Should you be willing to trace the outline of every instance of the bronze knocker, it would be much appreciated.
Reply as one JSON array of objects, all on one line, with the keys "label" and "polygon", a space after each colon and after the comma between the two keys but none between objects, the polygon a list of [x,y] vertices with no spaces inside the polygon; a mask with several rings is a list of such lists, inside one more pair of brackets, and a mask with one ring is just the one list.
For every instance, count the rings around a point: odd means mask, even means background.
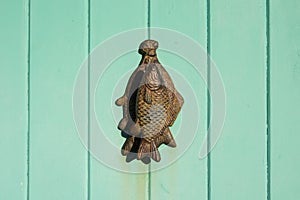
[{"label": "bronze knocker", "polygon": [[126,90],[123,96],[116,100],[116,105],[123,107],[123,117],[119,123],[118,128],[126,139],[121,151],[122,155],[127,156],[126,161],[129,162],[136,158],[136,159],[141,160],[145,163],[149,163],[151,158],[158,162],[162,159],[161,158],[158,148],[161,144],[165,144],[171,147],[176,147],[176,143],[169,129],[172,126],[178,115],[184,102],[183,98],[175,88],[171,78],[163,66],[159,62],[156,54],[156,50],[158,47],[158,42],[153,40],[146,40],[139,45],[139,52],[142,56],[141,62],[130,78],[127,85]]}]

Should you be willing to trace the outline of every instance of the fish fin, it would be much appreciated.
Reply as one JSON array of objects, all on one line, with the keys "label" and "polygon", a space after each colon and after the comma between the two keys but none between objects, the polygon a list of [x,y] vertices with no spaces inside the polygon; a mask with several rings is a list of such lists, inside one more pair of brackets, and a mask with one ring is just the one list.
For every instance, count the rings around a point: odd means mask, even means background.
[{"label": "fish fin", "polygon": [[128,122],[128,118],[122,118],[119,123],[118,125],[118,129],[122,131],[124,131],[126,127]]},{"label": "fish fin", "polygon": [[122,155],[125,156],[130,152],[132,147],[134,143],[134,137],[131,137],[127,138],[122,147],[121,152]]},{"label": "fish fin", "polygon": [[161,159],[160,154],[154,142],[155,141],[151,141],[151,158],[157,162],[159,162]]},{"label": "fish fin", "polygon": [[158,150],[154,141],[149,142],[144,139],[142,139],[142,141],[140,145],[140,147],[138,151],[137,159],[139,160],[143,159],[147,157],[151,158],[156,161],[159,162],[161,159],[160,154]]},{"label": "fish fin", "polygon": [[145,87],[145,102],[149,104],[153,103],[152,102],[152,95],[150,90]]},{"label": "fish fin", "polygon": [[157,147],[158,147],[162,144],[165,144],[171,147],[175,147],[177,146],[174,138],[173,137],[171,132],[169,128],[166,128],[164,132],[158,137],[157,137],[155,142]]},{"label": "fish fin", "polygon": [[118,106],[123,106],[124,105],[126,100],[125,96],[123,96],[119,98],[115,101],[115,104]]},{"label": "fish fin", "polygon": [[163,135],[164,138],[163,143],[171,147],[175,147],[177,146],[175,140],[172,135],[172,134],[169,128],[166,128]]},{"label": "fish fin", "polygon": [[169,113],[167,118],[167,122],[168,126],[172,126],[174,123],[180,111],[184,101],[182,96],[177,92],[175,92],[169,91],[169,96],[173,98],[170,98],[170,106],[168,111]]}]

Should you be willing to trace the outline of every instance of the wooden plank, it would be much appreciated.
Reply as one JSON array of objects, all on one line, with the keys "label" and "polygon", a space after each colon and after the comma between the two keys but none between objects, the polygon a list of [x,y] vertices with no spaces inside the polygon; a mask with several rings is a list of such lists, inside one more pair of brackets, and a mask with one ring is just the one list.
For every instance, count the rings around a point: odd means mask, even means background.
[{"label": "wooden plank", "polygon": [[26,53],[27,40],[26,35],[26,18],[25,1],[12,1],[6,2],[2,1],[0,4],[0,11],[2,16],[0,19],[1,28],[0,35],[0,51],[1,55],[0,66],[0,72],[1,76],[0,83],[1,87],[0,92],[0,103],[1,107],[0,118],[1,123],[0,130],[1,134],[0,147],[0,159],[1,157],[0,174],[1,179],[0,182],[1,188],[0,199],[24,199],[26,195],[27,180],[26,175],[26,146],[27,124],[27,67],[26,62],[27,58]]},{"label": "wooden plank", "polygon": [[271,191],[270,195],[273,200],[286,199],[299,199],[300,195],[299,186],[300,182],[299,180],[300,176],[299,171],[300,166],[299,157],[299,135],[300,127],[299,120],[300,110],[299,106],[300,98],[300,92],[299,88],[300,82],[300,43],[299,39],[300,31],[299,19],[300,1],[284,1],[275,0],[270,2],[270,80],[270,123],[270,141],[271,146],[270,150],[271,154],[270,160],[271,172]]},{"label": "wooden plank", "polygon": [[265,97],[265,45],[266,41],[265,32],[265,7],[264,2],[259,0],[247,1],[232,0],[228,1],[217,0],[211,2],[211,52],[213,60],[215,61],[222,75],[225,86],[227,98],[227,114],[222,136],[219,142],[211,154],[211,199],[229,199],[233,200],[240,199],[265,199],[266,195],[265,178],[265,162],[265,132],[266,128],[265,121],[266,114]]},{"label": "wooden plank", "polygon": [[[121,137],[120,132],[116,127],[122,115],[122,108],[114,106],[114,101],[123,94],[129,77],[138,64],[141,58],[137,51],[139,43],[147,37],[142,38],[136,41],[134,52],[124,55],[117,55],[118,60],[111,60],[111,64],[103,74],[97,88],[95,95],[95,111],[99,121],[102,126],[105,137],[107,137],[112,141],[110,146],[115,146],[117,152],[113,154],[107,150],[104,152],[112,157],[111,159],[116,160],[117,166],[114,167],[127,165],[128,169],[135,166],[141,166],[140,161],[136,161],[126,164],[125,159],[121,154],[120,149],[125,139]],[[132,29],[146,27],[146,1],[116,1],[118,0],[103,1],[91,0],[91,49],[95,49],[98,45],[114,35]],[[96,157],[92,157],[90,167],[91,178],[90,187],[90,193],[91,199],[128,199],[133,200],[144,199],[148,199],[147,178],[147,173],[138,174],[126,173],[118,171],[112,166],[107,166],[99,161]],[[102,67],[103,62],[94,63],[92,58],[91,65],[91,76],[95,74],[93,66],[95,64],[97,69]],[[112,51],[110,45],[105,53],[108,57],[111,55],[116,55]],[[117,48],[124,45],[124,40],[119,43],[114,44]],[[91,146],[96,142],[96,138],[91,137]],[[118,114],[114,117],[112,114],[112,109]],[[94,94],[92,90],[90,98],[94,98]],[[93,111],[93,103],[91,103],[91,114]],[[93,122],[91,119],[91,127],[93,132]],[[93,82],[90,87],[93,88]]]},{"label": "wooden plank", "polygon": [[[166,67],[173,79],[176,87],[183,96],[185,100],[181,113],[182,119],[178,118],[171,130],[176,135],[176,131],[179,126],[184,126],[184,120],[188,120],[188,123],[195,124],[199,120],[199,126],[198,130],[189,130],[191,129],[180,130],[177,134],[196,134],[193,143],[181,157],[175,162],[169,166],[160,170],[152,172],[151,185],[151,199],[207,199],[207,158],[199,160],[199,153],[206,131],[207,104],[206,87],[198,72],[194,68],[182,55],[175,55],[169,52],[158,50],[158,56],[162,65]],[[198,42],[206,51],[206,1],[191,0],[183,1],[163,0],[165,1],[151,0],[151,26],[155,27],[172,29],[187,35]],[[162,159],[167,159],[166,156],[171,156],[177,153],[183,153],[176,150],[187,141],[180,140],[175,136],[176,141],[178,146],[174,149],[167,147],[163,149],[170,153],[162,154]],[[198,108],[191,107],[194,97],[186,92],[191,89],[196,97]],[[190,118],[192,113],[198,110],[199,114],[199,118]],[[160,42],[160,35],[153,33],[154,37]],[[161,44],[161,47],[170,45],[168,44]],[[152,163],[152,165],[161,165],[158,163]],[[183,78],[183,81],[180,81],[179,77]],[[188,83],[188,87],[184,86]],[[200,58],[200,54],[197,56]]]},{"label": "wooden plank", "polygon": [[87,193],[87,176],[86,151],[80,141],[73,121],[72,102],[73,84],[79,68],[87,53],[87,12],[86,5],[83,1],[75,0],[60,1],[56,0],[52,1],[32,1],[31,6],[31,75],[30,79],[31,95],[31,118],[30,147],[31,151],[30,158],[30,199],[77,199],[79,200],[86,199]]}]

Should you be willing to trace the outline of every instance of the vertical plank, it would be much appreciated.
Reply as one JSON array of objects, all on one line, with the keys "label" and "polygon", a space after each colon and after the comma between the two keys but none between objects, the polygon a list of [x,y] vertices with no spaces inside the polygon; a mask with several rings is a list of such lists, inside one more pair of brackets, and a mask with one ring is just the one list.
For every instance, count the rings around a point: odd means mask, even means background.
[{"label": "vertical plank", "polygon": [[[141,1],[137,0],[131,1],[103,0],[105,1],[91,0],[91,49],[96,48],[97,45],[116,34],[132,29],[146,27],[146,1]],[[120,57],[118,60],[114,60],[105,72],[102,77],[98,92],[96,95],[96,109],[98,105],[106,105],[96,111],[99,117],[100,123],[105,124],[104,134],[113,140],[113,145],[120,149],[125,139],[120,136],[120,132],[117,128],[117,124],[121,118],[122,110],[120,107],[116,108],[119,115],[114,123],[111,114],[111,110],[115,107],[112,93],[125,72],[126,78],[122,80],[123,87],[116,96],[119,97],[123,94],[130,73],[137,67],[140,60],[140,55],[136,51]],[[90,167],[91,179],[90,183],[91,199],[131,199],[129,200],[147,199],[147,174],[133,174],[120,172],[110,167],[105,166],[94,157],[92,157]],[[120,153],[112,159],[119,160],[120,165],[124,165],[125,159]],[[139,165],[139,161],[132,161],[128,166],[134,165]],[[138,42],[135,49],[138,49]],[[89,98],[93,98],[93,93]],[[122,43],[115,45],[124,45]],[[102,67],[100,63],[98,67]],[[95,73],[91,70],[91,74]],[[111,52],[107,52],[109,55]]]},{"label": "vertical plank", "polygon": [[[152,172],[152,178],[151,191],[152,199],[207,199],[207,159],[200,160],[198,156],[206,131],[206,110],[207,112],[206,88],[204,83],[199,75],[192,65],[185,61],[182,56],[159,50],[158,56],[162,64],[168,70],[174,81],[175,86],[183,96],[185,100],[181,113],[188,113],[185,117],[189,117],[189,111],[195,112],[198,108],[191,108],[192,96],[187,96],[182,84],[177,77],[178,75],[183,77],[185,82],[189,84],[196,96],[198,101],[199,113],[199,119],[189,119],[195,122],[200,119],[199,130],[192,130],[197,132],[195,138],[192,144],[177,161],[168,167],[158,171]],[[156,27],[172,29],[183,33],[200,43],[204,50],[206,49],[206,1],[191,0],[183,1],[166,0],[162,1],[155,0],[151,0],[151,26]],[[181,130],[185,132],[180,134],[194,134],[189,130]],[[181,119],[177,119],[174,126],[179,126]],[[176,141],[179,146],[185,141],[177,141]],[[177,149],[170,149],[170,152],[175,152]],[[172,127],[173,135],[175,132],[175,127]],[[163,159],[167,155],[161,155]]]},{"label": "vertical plank", "polygon": [[300,98],[300,43],[299,39],[300,31],[299,17],[300,1],[284,1],[275,0],[270,2],[270,91],[270,120],[271,146],[270,150],[271,155],[270,159],[271,169],[271,197],[273,200],[286,199],[299,199],[300,195],[299,186],[300,182],[299,170],[300,166],[299,157],[299,133],[300,129],[299,120],[300,110],[299,106]]},{"label": "vertical plank", "polygon": [[81,200],[86,198],[86,151],[80,141],[74,125],[72,109],[72,100],[73,84],[79,68],[87,53],[87,11],[85,2],[77,0],[73,0],[61,1],[56,0],[52,1],[31,1],[31,75],[30,79],[31,97],[31,108],[30,113],[31,117],[30,164],[30,199],[76,199]]},{"label": "vertical plank", "polygon": [[222,136],[219,142],[211,154],[211,199],[229,199],[233,200],[240,199],[265,199],[266,190],[265,187],[265,132],[266,128],[265,121],[265,42],[265,2],[259,0],[247,1],[232,0],[228,1],[217,0],[211,2],[211,51],[212,57],[216,63],[222,75],[225,86],[227,97],[227,114]]},{"label": "vertical plank", "polygon": [[0,52],[1,56],[0,65],[0,75],[1,73],[0,83],[1,87],[0,92],[0,107],[1,105],[0,120],[1,123],[0,128],[1,135],[0,146],[0,159],[1,157],[0,174],[1,179],[0,184],[1,190],[0,195],[0,199],[24,199],[26,196],[26,144],[27,122],[27,81],[26,48],[27,44],[26,33],[26,8],[25,1],[21,0],[17,1],[2,1],[0,4],[0,11],[2,16],[0,19],[1,28],[0,35]]}]

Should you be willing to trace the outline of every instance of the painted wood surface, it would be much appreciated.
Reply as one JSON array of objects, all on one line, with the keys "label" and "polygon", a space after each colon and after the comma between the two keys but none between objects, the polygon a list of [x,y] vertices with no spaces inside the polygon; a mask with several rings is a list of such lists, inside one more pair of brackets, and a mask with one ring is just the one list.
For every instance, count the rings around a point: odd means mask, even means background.
[{"label": "painted wood surface", "polygon": [[[128,2],[115,0],[63,1],[20,1],[1,2],[0,11],[4,17],[1,17],[0,46],[1,59],[0,64],[1,83],[0,98],[1,111],[0,116],[1,125],[0,156],[2,160],[0,167],[0,199],[79,199],[196,199],[213,200],[228,199],[232,200],[243,199],[299,199],[299,165],[297,148],[300,128],[298,124],[300,111],[298,105],[299,100],[300,62],[299,38],[300,30],[299,15],[300,3],[296,0],[284,1],[274,0],[259,1],[217,0],[213,1],[137,0]],[[227,98],[227,115],[221,139],[208,158],[199,160],[199,150],[205,135],[211,106],[207,100],[207,88],[189,63],[179,56],[163,50],[158,51],[159,59],[176,81],[180,75],[184,77],[195,92],[198,103],[200,124],[194,142],[178,161],[166,168],[153,172],[134,174],[120,172],[104,165],[88,152],[79,138],[73,118],[72,101],[74,83],[80,67],[91,51],[111,36],[130,29],[149,26],[172,29],[187,35],[199,43],[209,53],[219,69],[225,85]],[[110,104],[105,107],[96,106],[95,113],[107,123],[108,136],[116,146],[121,146],[124,141],[116,127],[121,115],[121,109],[112,105],[116,95],[120,95],[125,88],[118,79],[125,81],[141,59],[135,50],[123,55],[113,61],[99,82],[95,96],[97,103]],[[89,78],[94,72],[83,71],[86,76],[83,109],[86,118],[83,122],[87,135],[93,125],[89,120],[91,97],[88,90]],[[103,88],[111,92],[109,96],[102,96],[100,92]],[[180,116],[172,130],[176,131],[180,124]],[[125,159],[119,154],[119,164],[123,164]],[[111,86],[112,81],[120,85],[116,88]],[[113,116],[111,110],[120,113]],[[187,105],[190,97],[185,97]],[[181,86],[175,84],[180,91]],[[138,164],[134,162],[127,166]]]},{"label": "painted wood surface", "polygon": [[76,199],[81,200],[87,198],[87,154],[77,135],[73,120],[72,103],[72,98],[74,78],[78,71],[78,67],[87,54],[87,28],[86,11],[87,5],[82,1],[32,1],[30,7],[31,24],[30,33],[30,102],[30,153],[29,157],[30,161],[29,178],[30,176],[29,189],[29,199]]},{"label": "painted wood surface", "polygon": [[27,64],[26,47],[27,45],[25,8],[24,10],[25,1],[13,1],[9,2],[0,2],[0,11],[2,16],[6,16],[0,18],[0,23],[2,27],[0,33],[0,52],[1,56],[0,63],[0,72],[1,76],[0,81],[1,86],[0,93],[0,130],[1,134],[0,145],[0,156],[1,160],[0,169],[0,199],[22,199],[26,198],[27,179],[26,175],[27,167],[27,115]]},{"label": "painted wood surface", "polygon": [[222,75],[226,90],[227,102],[227,106],[226,119],[221,139],[211,154],[211,199],[265,199],[266,195],[266,158],[265,154],[266,150],[266,86],[266,54],[265,5],[263,1],[240,1],[236,0],[226,1],[211,1],[211,56],[216,63]]},{"label": "painted wood surface", "polygon": [[300,175],[299,170],[300,166],[298,145],[299,147],[299,134],[300,128],[299,121],[300,107],[299,109],[300,95],[300,42],[299,38],[300,32],[299,13],[300,5],[300,1],[291,1],[283,2],[278,0],[270,1],[270,87],[271,91],[270,96],[270,180],[270,191],[271,199],[275,200],[284,199],[297,199],[300,197],[299,184],[299,179]]}]

